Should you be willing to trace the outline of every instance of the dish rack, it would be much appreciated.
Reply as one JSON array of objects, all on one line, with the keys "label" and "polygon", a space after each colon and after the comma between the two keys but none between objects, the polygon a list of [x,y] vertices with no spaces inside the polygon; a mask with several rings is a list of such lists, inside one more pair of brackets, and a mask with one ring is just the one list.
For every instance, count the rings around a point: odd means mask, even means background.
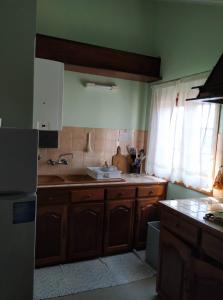
[{"label": "dish rack", "polygon": [[105,168],[97,167],[87,167],[87,174],[93,178],[97,180],[110,179],[121,179],[121,171],[117,170],[118,169],[110,170],[108,167],[107,171]]}]

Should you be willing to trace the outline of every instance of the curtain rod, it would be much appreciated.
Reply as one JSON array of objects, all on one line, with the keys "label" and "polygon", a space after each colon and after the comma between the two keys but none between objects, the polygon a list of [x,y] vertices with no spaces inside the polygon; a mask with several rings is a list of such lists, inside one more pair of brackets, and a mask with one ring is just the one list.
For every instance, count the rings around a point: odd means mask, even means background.
[{"label": "curtain rod", "polygon": [[150,84],[150,86],[155,86],[156,84],[156,86],[164,84],[166,84],[180,80],[198,76],[200,75],[204,75],[207,74],[207,75],[212,71],[208,70],[210,71],[206,71],[198,73],[197,73],[190,75],[188,75],[184,77],[173,79],[166,81],[162,81],[162,80],[157,83],[155,82]]}]

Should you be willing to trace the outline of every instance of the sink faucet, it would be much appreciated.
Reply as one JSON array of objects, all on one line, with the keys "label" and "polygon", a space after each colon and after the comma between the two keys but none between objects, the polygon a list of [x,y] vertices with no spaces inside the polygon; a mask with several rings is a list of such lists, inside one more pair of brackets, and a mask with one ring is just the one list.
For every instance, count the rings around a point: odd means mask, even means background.
[{"label": "sink faucet", "polygon": [[49,159],[47,162],[47,164],[52,165],[52,166],[61,164],[66,165],[68,165],[68,160],[63,157],[66,156],[70,156],[71,159],[73,159],[73,153],[63,153],[65,154],[60,154],[57,160],[55,160]]}]

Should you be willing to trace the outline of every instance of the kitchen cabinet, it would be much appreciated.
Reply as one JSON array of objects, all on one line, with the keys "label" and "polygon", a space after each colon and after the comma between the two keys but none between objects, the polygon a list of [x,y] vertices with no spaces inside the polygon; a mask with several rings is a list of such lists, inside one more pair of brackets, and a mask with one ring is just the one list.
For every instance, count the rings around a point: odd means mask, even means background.
[{"label": "kitchen cabinet", "polygon": [[161,197],[161,199],[162,199],[166,192],[166,185],[157,185],[153,184],[153,185],[142,186],[138,187],[138,192],[137,194],[138,198],[144,198],[157,197]]},{"label": "kitchen cabinet", "polygon": [[131,198],[130,200],[118,200],[110,201],[106,203],[105,221],[105,226],[104,249],[104,253],[107,255],[115,253],[119,253],[121,252],[130,250],[132,247],[133,228],[134,208],[134,202]]},{"label": "kitchen cabinet", "polygon": [[41,266],[49,264],[54,264],[64,262],[66,257],[66,251],[67,229],[67,206],[59,204],[57,205],[53,204],[55,205],[38,206],[37,210],[36,231],[36,266]]},{"label": "kitchen cabinet", "polygon": [[[131,185],[120,184],[111,186],[103,184],[93,185],[87,185],[75,187],[68,185],[64,187],[57,184],[56,186],[39,188],[37,192],[37,225],[36,248],[36,266],[44,266],[58,263],[75,261],[133,250],[134,232],[137,233],[137,242],[140,247],[144,246],[147,227],[147,221],[155,219],[157,202],[164,195],[156,197],[137,198],[137,191],[141,188],[133,184]],[[160,188],[165,191],[166,183]],[[135,221],[136,214],[139,218]]]},{"label": "kitchen cabinet", "polygon": [[214,235],[207,232],[205,230],[202,234],[201,245],[202,253],[207,256],[215,260],[219,265],[219,263],[223,265],[223,250],[222,252],[223,246],[223,241],[221,238],[213,236]]},{"label": "kitchen cabinet", "polygon": [[208,263],[198,259],[192,258],[191,260],[190,281],[187,298],[185,299],[190,300],[218,300],[222,298],[223,292],[223,270],[219,268]]},{"label": "kitchen cabinet", "polygon": [[102,188],[84,188],[86,189],[82,189],[72,190],[71,195],[71,202],[73,203],[77,202],[81,203],[86,202],[104,201],[104,189]]},{"label": "kitchen cabinet", "polygon": [[187,280],[189,272],[189,266],[191,254],[191,249],[189,247],[166,230],[162,228],[161,230],[160,243],[159,271],[158,276],[157,286],[159,294],[161,297],[161,299],[168,300],[175,300],[186,299]]},{"label": "kitchen cabinet", "polygon": [[134,248],[138,249],[142,249],[145,248],[147,233],[148,222],[155,221],[159,219],[158,212],[158,207],[157,205],[159,198],[150,198],[149,200],[147,199],[137,199],[136,204],[136,210],[134,230]]},{"label": "kitchen cabinet", "polygon": [[57,131],[62,129],[62,117],[63,95],[64,73],[64,64],[60,62],[44,59],[36,58],[34,64],[34,91],[33,114],[33,128],[41,130],[53,130]]},{"label": "kitchen cabinet", "polygon": [[[165,300],[218,300],[222,298],[223,290],[223,270],[222,239],[222,228],[217,226],[211,227],[210,223],[206,223],[202,222],[202,218],[205,214],[205,203],[200,204],[194,199],[189,199],[187,204],[187,200],[182,200],[169,201],[161,203],[161,220],[159,266],[157,278],[157,291],[160,299]],[[168,205],[167,202],[172,203],[171,209]],[[182,201],[184,202],[182,207]]]},{"label": "kitchen cabinet", "polygon": [[87,258],[98,257],[102,255],[102,243],[103,231],[104,209],[104,202],[100,203],[82,203],[72,204],[69,211],[69,219],[68,226],[69,230],[68,247],[68,260],[72,261]]},{"label": "kitchen cabinet", "polygon": [[181,218],[178,216],[172,213],[163,210],[162,215],[162,222],[167,229],[174,234],[179,237],[184,241],[189,244],[195,247],[198,245],[200,232],[199,234],[199,229],[196,225],[192,224],[185,219]]},{"label": "kitchen cabinet", "polygon": [[153,184],[155,185],[139,186],[137,192],[136,207],[135,214],[134,237],[134,248],[141,249],[145,248],[147,235],[148,222],[160,220],[158,201],[165,198],[166,190],[166,185],[157,185]]}]

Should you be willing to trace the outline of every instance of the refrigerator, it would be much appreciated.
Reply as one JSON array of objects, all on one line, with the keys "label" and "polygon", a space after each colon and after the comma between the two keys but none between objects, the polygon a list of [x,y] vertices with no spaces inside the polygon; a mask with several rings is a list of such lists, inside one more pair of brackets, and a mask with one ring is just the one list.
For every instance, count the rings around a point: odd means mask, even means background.
[{"label": "refrigerator", "polygon": [[29,129],[0,128],[0,299],[5,300],[33,300],[33,294],[34,258],[35,248],[35,226],[36,204],[37,166],[38,131]]}]

